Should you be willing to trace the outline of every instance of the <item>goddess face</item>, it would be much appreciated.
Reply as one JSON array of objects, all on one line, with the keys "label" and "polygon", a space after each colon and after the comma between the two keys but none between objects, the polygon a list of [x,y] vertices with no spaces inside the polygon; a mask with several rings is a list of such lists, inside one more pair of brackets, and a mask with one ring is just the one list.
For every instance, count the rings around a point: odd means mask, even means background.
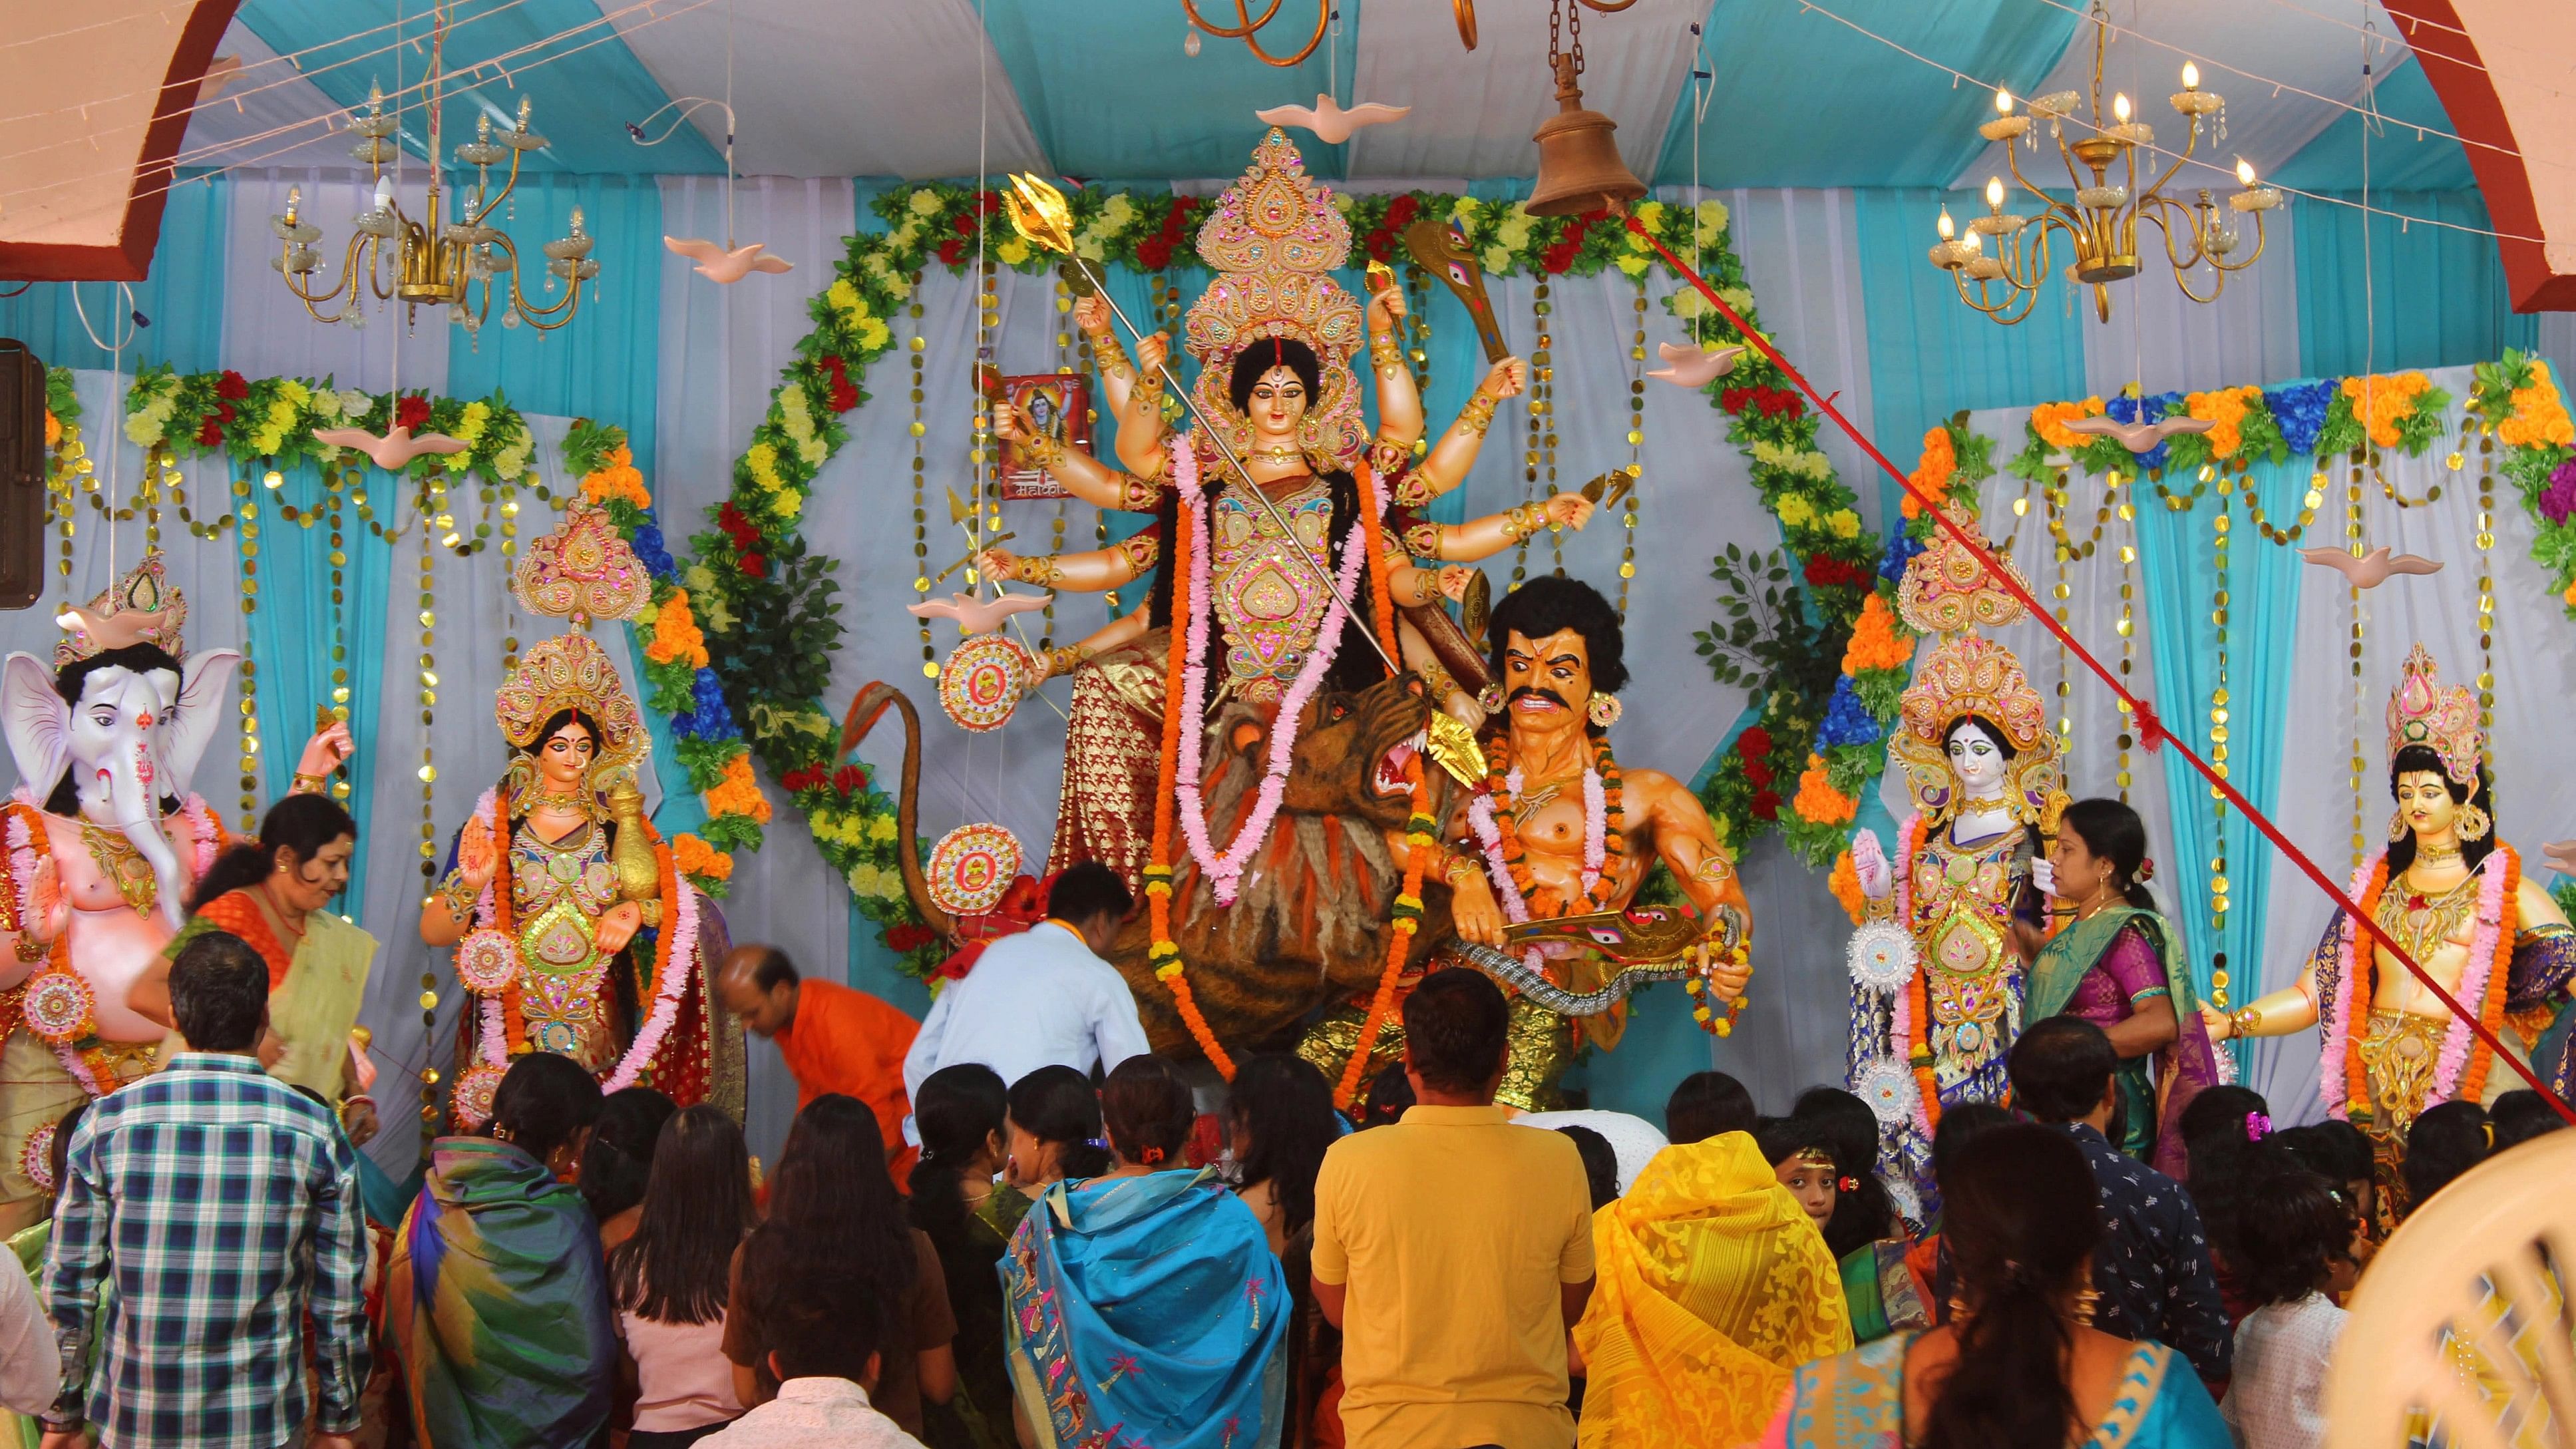
[{"label": "goddess face", "polygon": [[2394,788],[2398,813],[2418,838],[2447,836],[2453,829],[2462,805],[2451,795],[2446,776],[2433,771],[2409,771],[2398,775]]},{"label": "goddess face", "polygon": [[596,751],[596,744],[586,726],[575,720],[565,724],[544,740],[537,754],[537,765],[540,778],[557,793],[565,793],[583,785]]},{"label": "goddess face", "polygon": [[1587,645],[1583,636],[1570,627],[1535,641],[1516,630],[1509,633],[1504,654],[1506,706],[1514,721],[1548,728],[1581,718],[1593,692]]},{"label": "goddess face", "polygon": [[1964,796],[1971,800],[1991,799],[2001,794],[2008,760],[1998,741],[1974,721],[1965,721],[1954,727],[1947,738],[1946,751],[1953,775],[1960,783]]},{"label": "goddess face", "polygon": [[1293,441],[1309,402],[1304,383],[1291,368],[1280,366],[1267,370],[1253,386],[1246,403],[1246,413],[1257,436],[1266,442]]}]

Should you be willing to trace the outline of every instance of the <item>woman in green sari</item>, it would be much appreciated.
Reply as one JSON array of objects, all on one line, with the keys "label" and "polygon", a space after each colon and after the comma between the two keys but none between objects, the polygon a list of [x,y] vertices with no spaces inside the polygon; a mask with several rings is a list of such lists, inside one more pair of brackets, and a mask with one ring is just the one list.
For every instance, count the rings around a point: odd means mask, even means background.
[{"label": "woman in green sari", "polygon": [[1006,1087],[999,1075],[981,1063],[959,1063],[927,1076],[911,1104],[922,1153],[910,1176],[909,1220],[935,1248],[958,1329],[953,1342],[958,1391],[946,1402],[924,1404],[925,1438],[933,1449],[1016,1449],[1012,1417],[1012,1391],[1005,1354],[1006,1318],[998,1268],[1030,1200],[998,1178],[1006,1160]]},{"label": "woman in green sari", "polygon": [[2212,1047],[2196,1006],[2177,931],[2159,913],[2145,882],[2152,876],[2143,823],[2132,808],[2113,799],[2088,799],[2068,806],[2052,851],[2034,869],[2034,882],[2054,900],[2058,930],[2042,942],[2037,931],[2018,926],[2029,965],[2025,989],[2025,1023],[2067,1013],[2102,1027],[2119,1053],[2122,1118],[2114,1123],[2113,1144],[2179,1181],[2188,1175],[2180,1117],[2194,1095],[2219,1081]]}]

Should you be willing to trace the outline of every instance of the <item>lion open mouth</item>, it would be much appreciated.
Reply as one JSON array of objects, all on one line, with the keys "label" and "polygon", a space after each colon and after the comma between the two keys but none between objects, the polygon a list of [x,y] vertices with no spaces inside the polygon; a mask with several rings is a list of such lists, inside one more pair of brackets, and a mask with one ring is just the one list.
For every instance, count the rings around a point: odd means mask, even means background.
[{"label": "lion open mouth", "polygon": [[1410,767],[1418,752],[1425,744],[1425,733],[1417,732],[1388,751],[1377,764],[1372,779],[1372,786],[1377,795],[1386,796],[1410,794]]}]

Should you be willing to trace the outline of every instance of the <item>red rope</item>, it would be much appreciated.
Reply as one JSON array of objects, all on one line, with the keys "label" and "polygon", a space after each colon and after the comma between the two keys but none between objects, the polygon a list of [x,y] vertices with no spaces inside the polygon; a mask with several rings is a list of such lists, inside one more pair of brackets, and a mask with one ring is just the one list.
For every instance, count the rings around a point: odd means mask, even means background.
[{"label": "red rope", "polygon": [[[1865,453],[1911,494],[1938,524],[1985,565],[1989,576],[2027,607],[2028,612],[2129,707],[2147,749],[2166,743],[2401,965],[2568,1122],[2576,1125],[2576,1109],[2555,1096],[2528,1065],[2508,1051],[2483,1023],[2425,971],[2315,863],[2180,738],[2163,728],[2149,703],[2134,696],[1995,557],[1975,531],[1961,526],[1943,510],[1944,500],[1928,494],[1899,469],[1765,338],[1747,325],[1716,289],[1633,217],[1624,223],[1631,233],[1644,239],[1675,271],[1695,285],[1705,298],[1751,345],[1776,366]],[[2327,1004],[2319,1002],[2320,1021]]]}]

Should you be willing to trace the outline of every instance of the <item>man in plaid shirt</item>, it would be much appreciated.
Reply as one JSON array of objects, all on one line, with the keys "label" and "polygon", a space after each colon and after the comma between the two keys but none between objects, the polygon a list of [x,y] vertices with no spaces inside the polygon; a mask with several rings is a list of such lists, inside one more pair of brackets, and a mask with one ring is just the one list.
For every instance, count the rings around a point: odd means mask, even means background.
[{"label": "man in plaid shirt", "polygon": [[[369,1360],[361,1282],[367,1246],[355,1153],[331,1113],[264,1072],[255,1053],[266,1015],[267,966],[240,938],[212,932],[188,943],[168,973],[172,1012],[188,1047],[158,1072],[99,1100],[70,1139],[45,1286],[68,1384],[81,1384],[92,1334],[104,1334],[104,1347],[85,1397],[68,1388],[47,1419],[47,1444],[76,1443],[83,1418],[96,1422],[105,1449],[272,1449],[301,1440],[308,1416],[303,1324],[313,1321],[320,1401],[315,1449],[349,1449]],[[95,1305],[102,1278],[114,1283],[101,1325]]]}]

